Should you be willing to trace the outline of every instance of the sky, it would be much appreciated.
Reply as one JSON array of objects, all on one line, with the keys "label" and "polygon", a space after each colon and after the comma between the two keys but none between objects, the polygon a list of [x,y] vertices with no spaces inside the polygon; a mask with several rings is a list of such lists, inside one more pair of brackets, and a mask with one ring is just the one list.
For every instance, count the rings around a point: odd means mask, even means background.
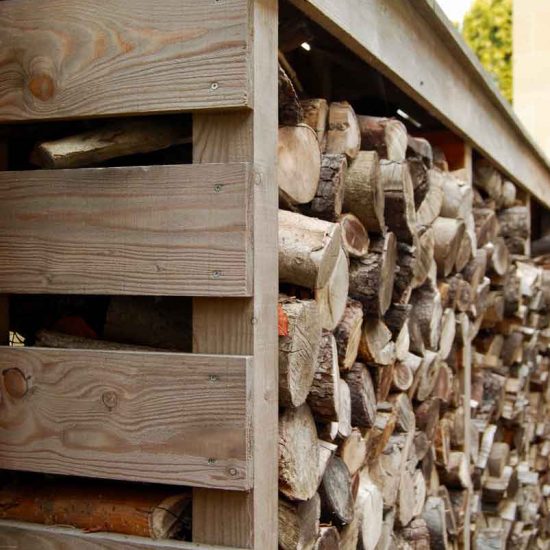
[{"label": "sky", "polygon": [[465,13],[467,12],[473,1],[474,0],[437,0],[438,3],[443,10],[451,21],[456,21],[461,25]]}]

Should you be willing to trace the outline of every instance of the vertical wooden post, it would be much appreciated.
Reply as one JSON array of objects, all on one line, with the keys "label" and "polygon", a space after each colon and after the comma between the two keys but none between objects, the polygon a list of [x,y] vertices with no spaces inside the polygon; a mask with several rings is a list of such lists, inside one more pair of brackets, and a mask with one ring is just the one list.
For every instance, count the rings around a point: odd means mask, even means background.
[{"label": "vertical wooden post", "polygon": [[253,83],[253,112],[194,116],[193,131],[194,162],[249,162],[254,166],[253,211],[254,298],[248,299],[194,299],[193,304],[193,350],[200,353],[250,354],[254,356],[254,376],[251,399],[254,478],[252,492],[244,494],[196,488],[193,497],[193,542],[269,550],[277,548],[277,451],[278,439],[277,406],[278,399],[276,306],[278,289],[277,262],[277,219],[278,197],[275,171],[277,151],[277,39],[278,19],[277,0],[249,0],[250,24],[253,41],[250,76]]},{"label": "vertical wooden post", "polygon": [[[9,345],[9,299],[8,295],[0,294],[0,345]],[[7,170],[8,166],[8,151],[6,142],[0,142],[0,170]]]}]

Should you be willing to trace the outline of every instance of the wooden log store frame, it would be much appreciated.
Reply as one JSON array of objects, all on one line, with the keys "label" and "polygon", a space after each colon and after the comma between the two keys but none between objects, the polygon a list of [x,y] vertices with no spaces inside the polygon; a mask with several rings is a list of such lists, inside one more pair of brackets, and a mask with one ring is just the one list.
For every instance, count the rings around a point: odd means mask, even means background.
[{"label": "wooden log store frame", "polygon": [[[1,385],[0,468],[188,485],[193,487],[193,543],[165,542],[0,521],[0,547],[97,550],[219,548],[277,549],[278,440],[277,305],[277,60],[278,0],[48,0],[3,0],[0,4],[0,45],[6,52],[0,61],[0,124],[119,116],[192,113],[193,120],[193,165],[84,169],[37,172],[0,171],[0,344],[8,344],[8,293],[113,294],[185,296],[193,297],[193,354],[0,348],[0,372],[12,371],[43,391]],[[550,167],[433,0],[288,0],[404,92],[462,140],[465,165],[471,166],[471,150],[475,149],[540,203],[550,208]],[[132,435],[147,444],[156,427],[132,378],[138,376],[178,406],[178,415],[162,410],[182,444],[157,439],[157,446],[143,452],[117,428],[134,419],[140,428]],[[36,409],[47,405],[62,417],[45,426],[49,439],[36,432],[10,433],[10,421],[23,415],[31,427]],[[123,449],[92,451],[88,445],[111,438],[123,443]],[[62,412],[73,409],[86,418],[75,432]],[[77,398],[83,385],[91,385],[103,381],[88,403]],[[185,221],[193,208],[201,229],[193,236]],[[70,209],[87,218],[89,226],[71,225]],[[469,403],[471,375],[466,364],[464,395]],[[122,453],[128,475],[115,467]],[[218,443],[220,432],[231,438],[231,446]],[[145,211],[145,222],[137,223],[137,211]],[[466,410],[465,433],[471,432]]]}]

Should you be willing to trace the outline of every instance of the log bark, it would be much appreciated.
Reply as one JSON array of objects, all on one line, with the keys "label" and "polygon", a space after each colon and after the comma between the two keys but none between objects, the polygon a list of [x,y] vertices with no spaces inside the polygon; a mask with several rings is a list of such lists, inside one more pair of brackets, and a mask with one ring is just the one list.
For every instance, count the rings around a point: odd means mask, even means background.
[{"label": "log bark", "polygon": [[102,531],[158,539],[172,538],[182,526],[184,520],[188,521],[191,513],[191,494],[189,490],[164,486],[149,486],[146,491],[141,487],[131,484],[98,480],[91,481],[81,478],[78,483],[61,477],[53,479],[24,479],[4,485],[0,490],[0,518],[4,520],[13,520],[48,525],[61,525],[70,526],[86,531]]},{"label": "log bark", "polygon": [[316,133],[322,153],[326,151],[326,133],[328,121],[329,108],[326,99],[308,99],[300,101],[304,115],[304,122],[313,129]]},{"label": "log bark", "polygon": [[384,215],[386,224],[399,240],[411,245],[413,244],[413,239],[416,233],[416,212],[414,202],[414,193],[411,176],[407,162],[395,162],[383,160],[380,163],[380,174],[381,184],[384,191],[385,207]]},{"label": "log bark", "polygon": [[302,300],[281,296],[279,302],[288,321],[288,327],[287,334],[279,336],[279,400],[282,405],[297,407],[304,403],[311,388],[318,363],[318,358],[321,339],[321,331],[318,308],[314,300]]},{"label": "log bark", "polygon": [[419,156],[408,158],[407,161],[414,191],[414,200],[415,210],[417,210],[426,197],[429,188],[428,173],[428,168],[424,160]]},{"label": "log bark", "polygon": [[332,333],[328,331],[324,331],[321,339],[316,369],[310,391],[307,400],[313,414],[316,419],[325,422],[338,421],[339,403],[339,373],[336,342]]},{"label": "log bark", "polygon": [[279,209],[279,281],[306,287],[312,289],[321,288],[327,285],[336,265],[341,248],[341,230],[339,225]]},{"label": "log bark", "polygon": [[367,464],[371,465],[375,463],[386,447],[395,428],[396,422],[396,415],[393,410],[390,412],[378,412],[376,416],[374,425],[366,432],[366,441],[367,447],[366,460]]},{"label": "log bark", "polygon": [[284,126],[279,128],[278,139],[278,152],[277,179],[279,191],[280,204],[292,206],[309,203],[314,199],[317,190],[321,168],[321,154],[316,134],[307,124],[300,124],[295,126]]},{"label": "log bark", "polygon": [[294,85],[282,67],[279,64],[278,73],[278,103],[279,125],[296,125],[304,122],[304,113],[296,92]]},{"label": "log bark", "polygon": [[310,500],[303,502],[292,502],[280,497],[278,504],[278,521],[279,547],[283,550],[304,550],[313,547],[320,533],[320,521],[321,505],[319,495],[316,493]]},{"label": "log bark", "polygon": [[350,370],[354,363],[357,357],[362,334],[363,312],[361,303],[348,297],[345,311],[340,322],[334,332],[338,353],[338,360],[340,368],[344,372]]},{"label": "log bark", "polygon": [[450,218],[438,217],[433,224],[433,229],[435,242],[434,251],[434,256],[437,266],[438,274],[445,277],[449,275],[455,266],[460,245],[465,232],[465,226],[463,221]]},{"label": "log bark", "polygon": [[354,213],[369,232],[380,233],[385,229],[384,212],[384,192],[380,177],[380,167],[378,155],[374,152],[361,151],[350,165],[346,175],[344,202],[344,211]]},{"label": "log bark", "polygon": [[58,140],[40,143],[36,146],[31,155],[31,161],[42,168],[51,169],[58,169],[77,168],[96,165],[111,159],[124,156],[155,151],[167,148],[174,145],[191,142],[191,129],[184,124],[154,118],[121,120],[87,132],[62,138]]},{"label": "log bark", "polygon": [[330,330],[334,330],[340,321],[344,313],[348,297],[349,285],[349,263],[345,252],[342,247],[339,252],[337,261],[328,282],[324,287],[315,289],[315,299],[318,303],[321,326],[325,329]]},{"label": "log bark", "polygon": [[288,499],[306,501],[314,497],[317,488],[317,468],[311,466],[319,464],[319,447],[317,441],[317,432],[314,420],[309,407],[305,404],[295,409],[291,408],[285,410],[279,420],[279,489]]},{"label": "log bark", "polygon": [[309,216],[333,222],[337,221],[342,212],[345,188],[345,176],[347,168],[347,160],[345,155],[337,154],[324,154],[321,158],[320,176],[314,198],[311,202],[301,207],[302,213]]},{"label": "log bark", "polygon": [[392,296],[392,302],[395,304],[408,304],[413,287],[415,275],[417,259],[416,254],[417,250],[407,244],[399,242],[397,245],[397,267],[394,282],[394,286]]},{"label": "log bark", "polygon": [[477,246],[480,248],[489,242],[492,242],[496,238],[498,230],[498,222],[494,210],[487,208],[474,208],[473,212],[475,224],[475,229],[477,242]]},{"label": "log bark", "polygon": [[432,147],[430,143],[427,139],[423,138],[415,137],[409,135],[407,143],[407,156],[413,156],[420,157],[423,161],[425,165],[428,169],[432,168],[433,164],[433,156]]},{"label": "log bark", "polygon": [[391,331],[393,339],[397,340],[405,325],[407,325],[410,315],[412,307],[410,304],[404,304],[394,303],[384,316],[384,322],[389,330]]},{"label": "log bark", "polygon": [[330,103],[328,121],[327,144],[326,149],[327,153],[344,154],[351,160],[357,157],[361,144],[361,138],[359,124],[355,113],[351,105],[347,101]]},{"label": "log bark", "polygon": [[372,241],[369,253],[363,259],[352,261],[350,269],[350,295],[357,300],[361,301],[367,314],[379,317],[383,316],[390,306],[392,296],[396,262],[396,241],[394,233],[388,233],[383,237]]},{"label": "log bark", "polygon": [[373,384],[371,376],[364,364],[356,362],[350,371],[345,374],[345,379],[350,389],[351,403],[351,417],[352,425],[361,428],[370,428],[374,423],[376,415],[376,398]]},{"label": "log bark", "polygon": [[529,238],[530,234],[530,219],[529,208],[522,206],[513,207],[501,210],[498,215],[498,220],[500,224],[501,234],[505,241],[509,249],[511,254],[525,254],[525,250],[526,242]]},{"label": "log bark", "polygon": [[347,213],[340,216],[338,219],[339,224],[341,225],[343,246],[350,258],[362,258],[368,253],[369,245],[369,237],[367,231],[362,223],[354,214]]},{"label": "log bark", "polygon": [[329,462],[319,489],[321,500],[321,509],[323,521],[329,523],[333,522],[339,525],[349,524],[353,520],[354,514],[354,503],[352,493],[352,488],[351,477],[348,468],[341,458],[333,456]]},{"label": "log bark", "polygon": [[361,150],[376,150],[381,159],[400,162],[405,160],[408,143],[407,130],[403,123],[393,118],[383,118],[368,116],[358,116],[361,135]]}]

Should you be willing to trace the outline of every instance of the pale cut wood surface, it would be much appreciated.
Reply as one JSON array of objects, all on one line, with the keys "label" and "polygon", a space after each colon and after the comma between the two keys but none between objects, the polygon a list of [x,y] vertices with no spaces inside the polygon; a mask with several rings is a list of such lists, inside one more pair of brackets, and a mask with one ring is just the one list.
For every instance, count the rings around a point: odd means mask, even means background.
[{"label": "pale cut wood surface", "polygon": [[0,61],[0,121],[65,118],[181,111],[185,110],[242,107],[249,106],[251,98],[249,76],[250,44],[248,0],[226,0],[222,2],[186,0],[133,0],[130,6],[126,0],[104,0],[100,2],[89,2],[85,0],[50,0],[46,2],[31,0],[5,0],[0,3],[0,42],[3,46]]},{"label": "pale cut wood surface", "polygon": [[0,172],[0,293],[56,293],[220,296],[248,296],[251,292],[251,256],[249,216],[249,167],[245,164],[226,165],[186,165],[15,172]]},{"label": "pale cut wood surface", "polygon": [[[187,542],[166,540],[159,541],[138,537],[99,533],[88,533],[65,527],[53,527],[10,521],[0,521],[0,547],[12,550],[74,550],[78,547],[78,550],[155,550],[159,549],[180,550],[222,550],[219,546],[204,545]],[[223,550],[237,550],[236,548],[224,547]]]},{"label": "pale cut wood surface", "polygon": [[1,348],[0,353],[0,369],[2,380],[0,411],[0,464],[1,468],[71,475],[243,490],[251,487],[251,477],[249,462],[249,392],[251,361],[248,357],[210,356],[184,354],[74,350],[57,350],[42,348]]}]

